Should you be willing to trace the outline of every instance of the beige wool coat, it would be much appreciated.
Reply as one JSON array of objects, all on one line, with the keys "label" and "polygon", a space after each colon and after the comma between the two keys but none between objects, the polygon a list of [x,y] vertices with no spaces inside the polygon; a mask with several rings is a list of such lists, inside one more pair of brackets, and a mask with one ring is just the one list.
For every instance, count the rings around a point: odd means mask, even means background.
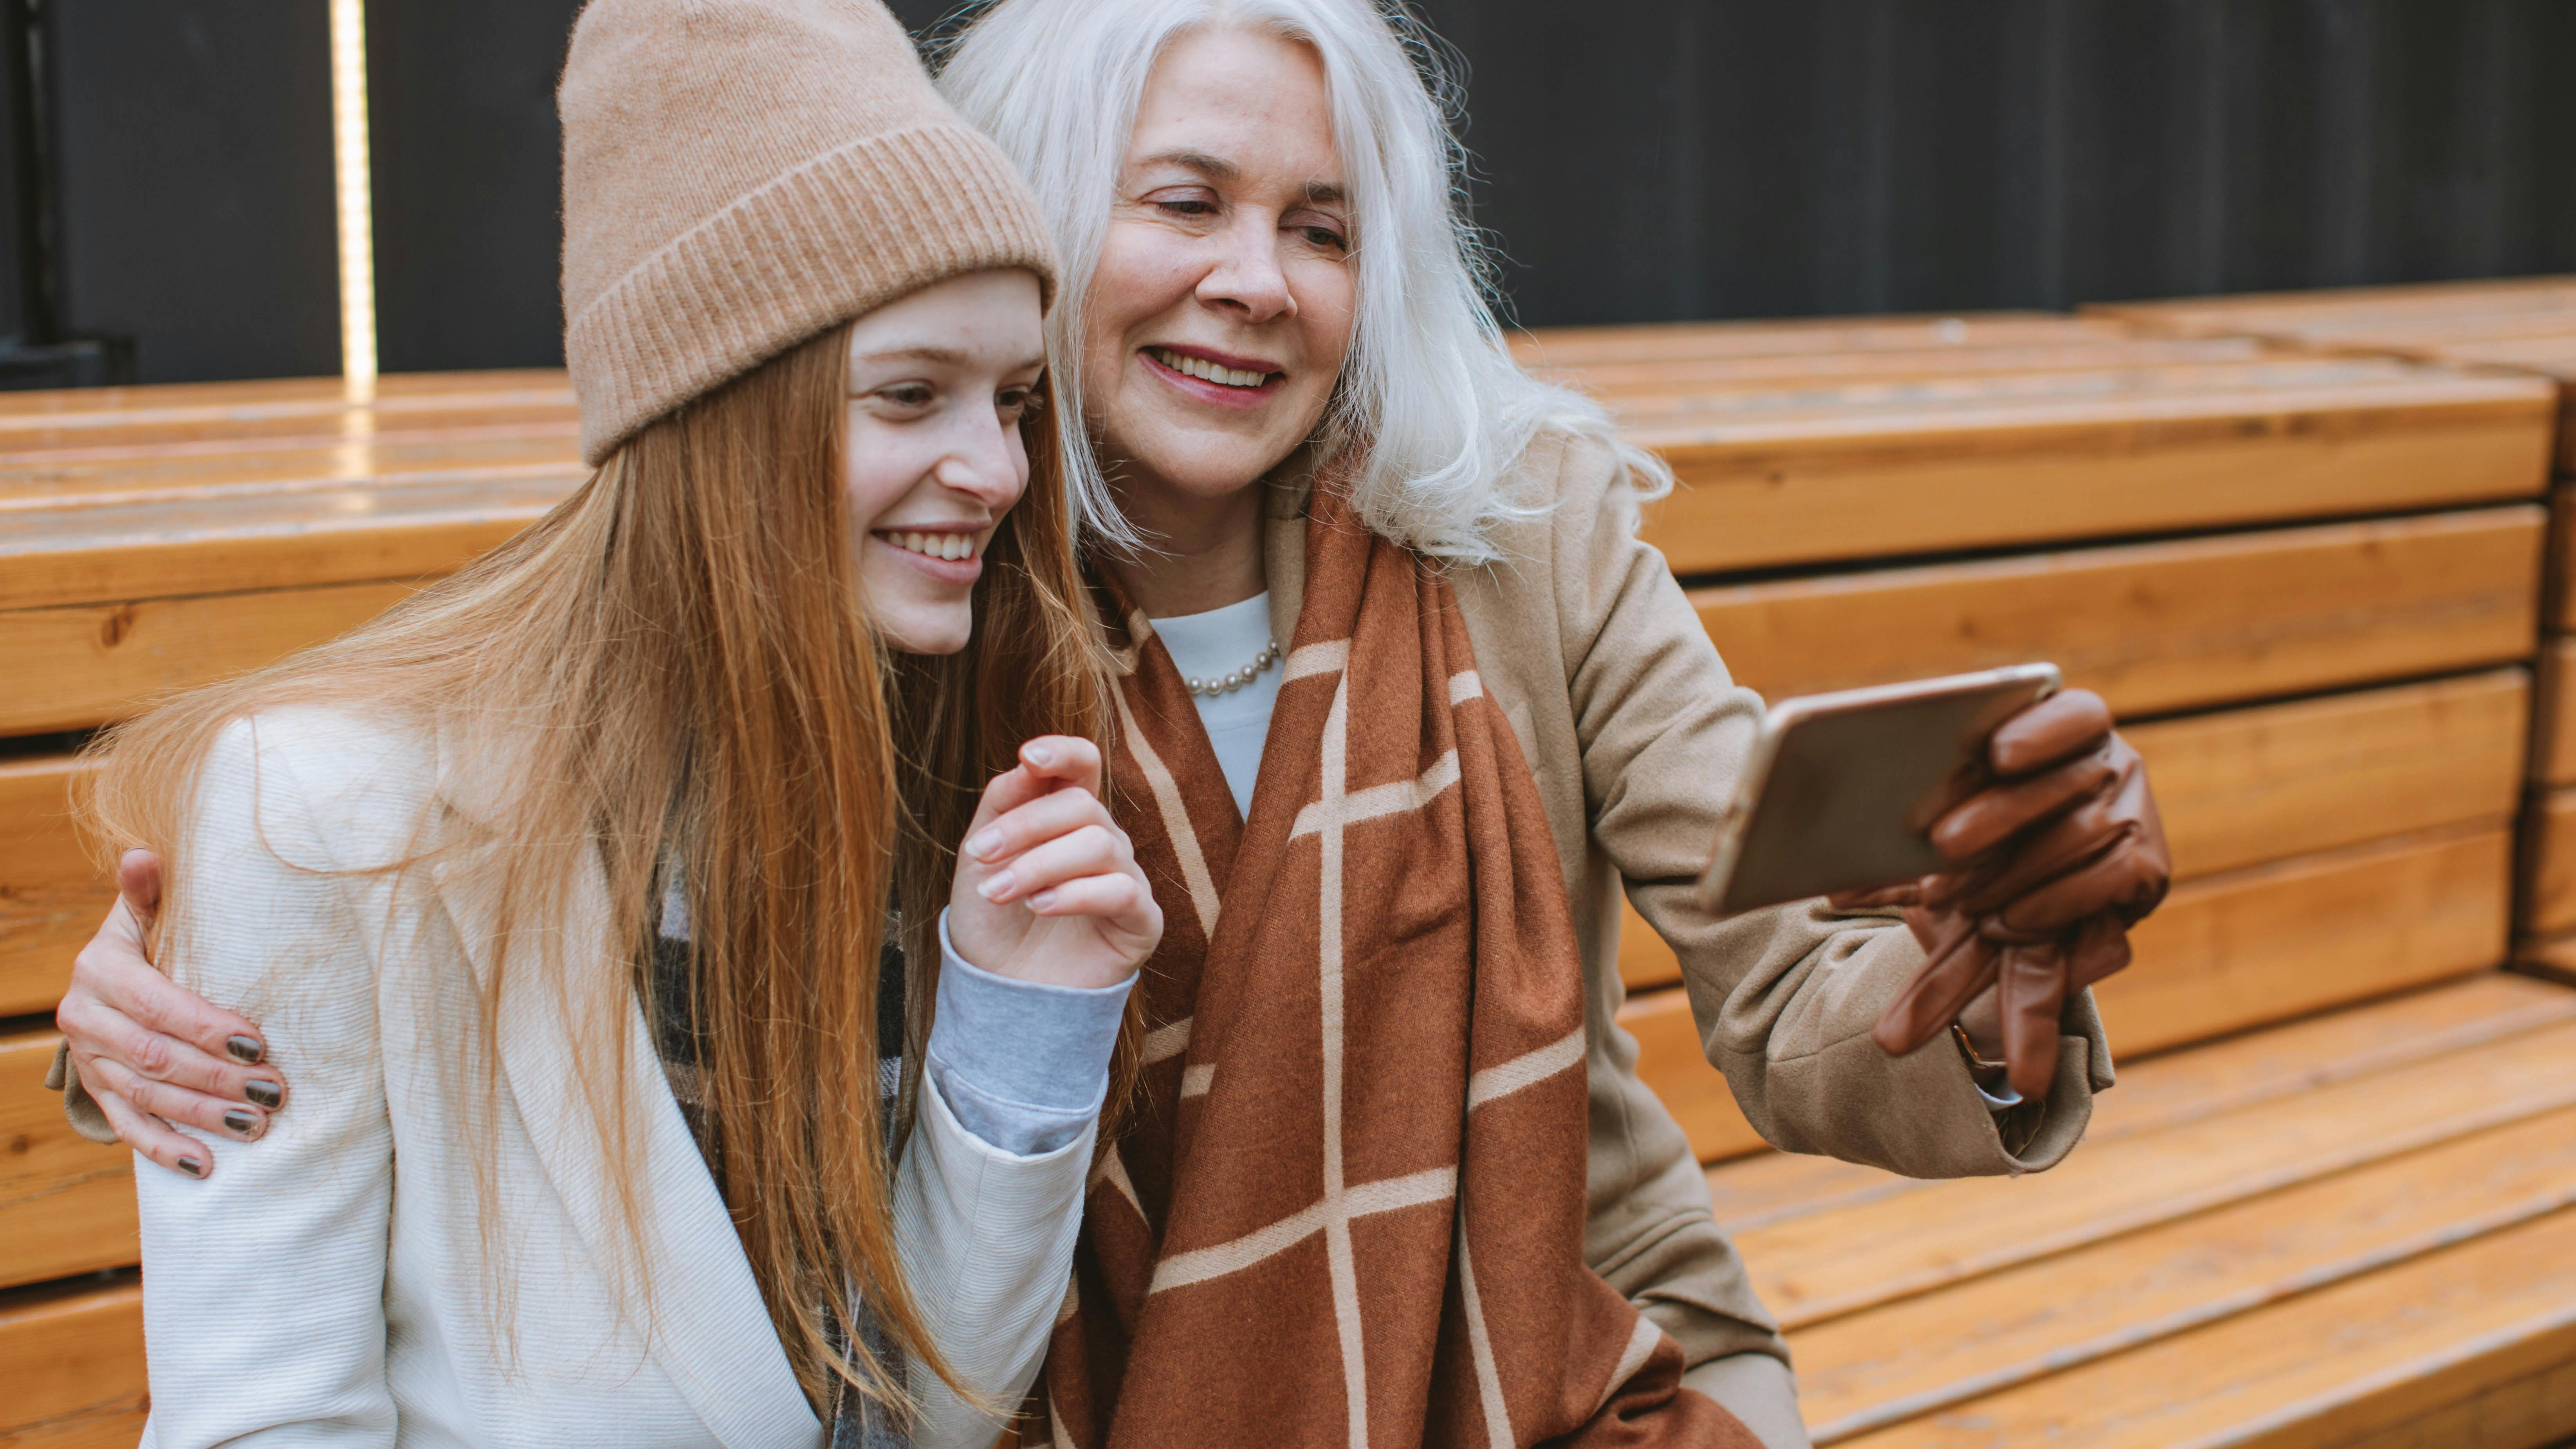
[{"label": "beige wool coat", "polygon": [[[1787,1358],[1773,1319],[1752,1290],[1739,1255],[1713,1222],[1706,1182],[1678,1123],[1636,1074],[1637,1042],[1614,1022],[1625,995],[1617,967],[1621,890],[1677,953],[1703,1043],[1754,1126],[1775,1145],[1934,1178],[2042,1171],[2064,1157],[2084,1132],[2094,1092],[2112,1085],[2110,1052],[2089,991],[2067,1002],[2058,1077],[2045,1101],[1995,1114],[1946,1036],[1903,1058],[1889,1058],[1869,1037],[1878,1015],[1926,959],[1902,923],[1886,915],[1840,915],[1813,901],[1715,921],[1692,898],[1764,704],[1735,684],[1660,553],[1637,537],[1640,504],[1622,463],[1600,444],[1545,438],[1519,463],[1527,498],[1554,500],[1547,516],[1501,529],[1497,561],[1452,571],[1482,681],[1513,725],[1539,786],[1568,886],[1585,971],[1590,1112],[1587,1261],[1681,1341],[1691,1363],[1751,1351]],[[1306,475],[1271,486],[1264,548],[1275,638],[1292,638],[1304,583]]]}]

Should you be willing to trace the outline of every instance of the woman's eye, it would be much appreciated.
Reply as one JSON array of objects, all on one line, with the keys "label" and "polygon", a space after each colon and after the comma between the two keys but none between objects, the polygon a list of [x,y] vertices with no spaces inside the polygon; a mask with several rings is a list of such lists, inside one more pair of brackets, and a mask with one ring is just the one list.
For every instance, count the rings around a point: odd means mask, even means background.
[{"label": "woman's eye", "polygon": [[1031,389],[1007,389],[997,395],[997,407],[1000,412],[1015,418],[1025,417],[1039,410],[1043,400]]},{"label": "woman's eye", "polygon": [[1173,215],[1195,217],[1213,214],[1215,208],[1212,203],[1199,199],[1183,198],[1156,201],[1155,205],[1167,214]]},{"label": "woman's eye", "polygon": [[877,390],[877,396],[902,407],[915,408],[928,406],[936,399],[933,389],[925,383],[901,383]]},{"label": "woman's eye", "polygon": [[1301,229],[1308,244],[1339,251],[1347,248],[1346,239],[1339,233],[1329,228],[1309,225]]}]

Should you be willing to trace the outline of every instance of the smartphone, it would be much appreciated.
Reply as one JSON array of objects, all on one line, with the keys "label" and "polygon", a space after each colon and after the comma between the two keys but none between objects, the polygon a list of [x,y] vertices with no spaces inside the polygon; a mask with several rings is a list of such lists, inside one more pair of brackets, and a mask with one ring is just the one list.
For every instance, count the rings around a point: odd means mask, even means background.
[{"label": "smartphone", "polygon": [[2057,691],[2061,675],[2054,664],[2033,663],[1979,672],[1791,699],[1769,708],[1761,723],[1745,774],[1721,821],[1711,863],[1699,882],[1700,903],[1721,916],[1842,891],[1882,888],[1938,870],[1944,863],[1928,840],[1928,829],[1943,813],[1987,783],[1986,744],[1993,731],[2013,714]]}]

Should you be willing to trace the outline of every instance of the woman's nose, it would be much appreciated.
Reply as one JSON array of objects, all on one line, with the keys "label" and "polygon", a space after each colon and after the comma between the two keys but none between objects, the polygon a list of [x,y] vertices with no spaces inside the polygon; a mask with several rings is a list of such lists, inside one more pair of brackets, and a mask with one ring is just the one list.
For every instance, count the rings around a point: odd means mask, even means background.
[{"label": "woman's nose", "polygon": [[1223,249],[1219,262],[1197,288],[1200,301],[1238,311],[1249,322],[1257,324],[1282,316],[1295,316],[1297,307],[1280,262],[1280,240],[1275,222],[1247,213],[1219,238]]},{"label": "woman's nose", "polygon": [[946,487],[997,509],[1006,509],[1016,502],[1025,485],[1024,454],[1015,432],[997,416],[970,421],[933,474]]}]

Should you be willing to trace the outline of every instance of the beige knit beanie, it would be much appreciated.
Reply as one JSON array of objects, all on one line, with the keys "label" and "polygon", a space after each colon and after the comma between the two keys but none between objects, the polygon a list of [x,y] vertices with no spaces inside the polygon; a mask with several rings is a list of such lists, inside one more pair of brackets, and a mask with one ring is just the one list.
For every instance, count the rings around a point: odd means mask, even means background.
[{"label": "beige knit beanie", "polygon": [[565,350],[580,411],[583,459],[595,465],[643,425],[825,329],[950,276],[988,268],[1027,267],[1052,294],[1055,266],[1048,230],[1029,192],[1000,150],[937,97],[905,32],[878,0],[594,0],[577,21],[557,100],[563,126]]}]

